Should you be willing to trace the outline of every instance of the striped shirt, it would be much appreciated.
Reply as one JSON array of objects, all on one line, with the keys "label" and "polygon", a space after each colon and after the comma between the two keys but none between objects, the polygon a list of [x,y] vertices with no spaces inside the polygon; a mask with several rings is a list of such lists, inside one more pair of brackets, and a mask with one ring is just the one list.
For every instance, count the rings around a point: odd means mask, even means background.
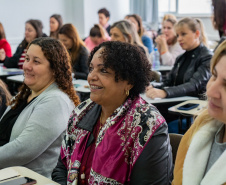
[{"label": "striped shirt", "polygon": [[18,67],[19,69],[23,69],[23,63],[24,63],[27,50],[28,49],[24,49],[23,53],[22,53],[18,63]]}]

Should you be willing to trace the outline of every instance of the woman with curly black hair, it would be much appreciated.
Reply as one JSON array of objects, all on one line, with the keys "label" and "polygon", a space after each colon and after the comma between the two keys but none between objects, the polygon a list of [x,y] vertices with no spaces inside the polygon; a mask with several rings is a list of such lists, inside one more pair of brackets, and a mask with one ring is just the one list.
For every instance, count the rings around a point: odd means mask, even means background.
[{"label": "woman with curly black hair", "polygon": [[172,157],[168,134],[167,124],[164,119],[156,108],[141,98],[139,94],[145,91],[145,87],[149,84],[151,77],[151,67],[144,53],[139,47],[126,43],[115,41],[111,41],[102,43],[92,51],[88,61],[90,70],[88,77],[91,92],[90,99],[79,105],[73,112],[69,121],[69,125],[61,149],[60,157],[57,165],[53,172],[52,176],[53,180],[61,184],[169,184],[171,179],[172,169]]},{"label": "woman with curly black hair", "polygon": [[73,87],[69,54],[61,42],[55,39],[49,38],[39,38],[34,40],[29,44],[23,67],[24,73],[24,82],[20,91],[10,103],[10,105],[6,110],[0,121],[0,169],[12,166],[24,166],[37,172],[47,177],[50,177],[52,171],[55,166],[60,150],[61,143],[67,126],[67,122],[71,113],[75,106],[79,104],[79,100]]}]

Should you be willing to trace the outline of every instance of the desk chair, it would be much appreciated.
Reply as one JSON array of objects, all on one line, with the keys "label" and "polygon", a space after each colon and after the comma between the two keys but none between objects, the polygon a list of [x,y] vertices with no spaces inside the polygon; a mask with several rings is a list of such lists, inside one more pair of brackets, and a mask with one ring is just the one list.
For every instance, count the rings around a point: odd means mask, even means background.
[{"label": "desk chair", "polygon": [[173,160],[173,164],[175,164],[175,161],[178,148],[181,140],[183,136],[184,135],[179,134],[169,133],[171,147],[172,147]]},{"label": "desk chair", "polygon": [[156,82],[161,82],[162,81],[162,77],[161,72],[157,71],[151,71],[152,75],[152,80]]}]

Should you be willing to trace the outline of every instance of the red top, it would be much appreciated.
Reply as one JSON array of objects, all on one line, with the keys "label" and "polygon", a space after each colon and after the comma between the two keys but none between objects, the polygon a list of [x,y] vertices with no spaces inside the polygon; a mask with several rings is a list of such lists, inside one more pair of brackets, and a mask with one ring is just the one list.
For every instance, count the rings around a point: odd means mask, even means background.
[{"label": "red top", "polygon": [[[94,137],[94,140],[85,151],[81,162],[81,166],[79,172],[78,184],[83,185],[88,185],[88,181],[91,168],[92,164],[92,162],[95,150],[95,145],[98,133],[99,133],[100,123],[99,118],[97,122],[97,123],[94,127],[93,133]],[[83,181],[82,183],[81,174],[85,173],[85,184]]]},{"label": "red top", "polygon": [[7,57],[12,57],[12,53],[10,44],[8,43],[6,39],[1,39],[0,42],[0,49],[4,49]]}]

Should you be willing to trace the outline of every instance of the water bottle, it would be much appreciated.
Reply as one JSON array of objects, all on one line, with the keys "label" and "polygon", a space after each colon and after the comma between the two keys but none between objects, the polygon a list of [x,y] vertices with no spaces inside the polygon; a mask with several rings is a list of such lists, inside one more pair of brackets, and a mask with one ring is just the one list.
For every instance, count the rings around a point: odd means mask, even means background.
[{"label": "water bottle", "polygon": [[154,70],[158,70],[160,66],[160,55],[158,51],[158,48],[155,47],[152,55],[152,69]]}]

